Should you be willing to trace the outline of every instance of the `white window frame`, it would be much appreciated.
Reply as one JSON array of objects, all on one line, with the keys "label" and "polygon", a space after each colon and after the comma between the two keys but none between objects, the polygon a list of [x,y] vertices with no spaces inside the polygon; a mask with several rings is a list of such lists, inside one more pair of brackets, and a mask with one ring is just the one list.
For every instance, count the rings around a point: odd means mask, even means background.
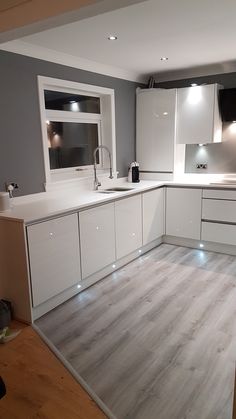
[{"label": "white window frame", "polygon": [[[47,120],[61,122],[94,123],[98,125],[98,145],[107,145],[112,154],[112,163],[113,171],[116,177],[116,148],[115,125],[115,109],[114,90],[107,88],[80,83],[46,77],[42,76],[38,76],[38,84],[41,125],[44,161],[45,177],[46,181],[45,188],[49,185],[57,181],[57,175],[60,174],[60,181],[67,181],[76,180],[92,176],[92,166],[80,166],[68,168],[56,169],[50,169],[49,153],[48,148],[48,139],[46,123]],[[53,110],[47,110],[45,107],[44,90],[52,90],[67,93],[98,97],[100,98],[100,114],[80,112]],[[104,169],[108,167],[106,157],[99,151],[99,163],[98,167]],[[62,177],[65,173],[65,178]]]}]

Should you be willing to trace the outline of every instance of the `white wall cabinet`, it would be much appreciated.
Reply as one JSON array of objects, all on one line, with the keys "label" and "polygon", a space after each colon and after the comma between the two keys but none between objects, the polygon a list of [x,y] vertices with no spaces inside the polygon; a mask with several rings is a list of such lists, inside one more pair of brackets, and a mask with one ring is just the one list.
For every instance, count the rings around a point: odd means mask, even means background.
[{"label": "white wall cabinet", "polygon": [[114,208],[114,203],[109,203],[90,209],[83,211],[79,213],[80,236],[81,246],[81,254],[82,276],[83,279],[104,268],[115,261],[115,231]]},{"label": "white wall cabinet", "polygon": [[166,199],[166,235],[193,239],[200,240],[201,224],[201,203],[202,191],[201,189],[181,188],[167,188]]},{"label": "white wall cabinet", "polygon": [[176,89],[141,89],[137,91],[137,104],[136,155],[137,160],[140,164],[140,170],[144,171],[159,172],[173,172],[174,168],[174,151],[175,129],[175,116],[176,94]]},{"label": "white wall cabinet", "polygon": [[164,192],[164,188],[160,188],[144,193],[142,197],[143,201],[143,245],[145,245],[164,235],[164,225],[165,217],[164,213],[165,209]]},{"label": "white wall cabinet", "polygon": [[117,260],[127,255],[142,246],[142,213],[141,198],[141,194],[133,197],[128,198],[120,200],[115,202],[115,217],[116,239],[116,250]]},{"label": "white wall cabinet", "polygon": [[78,227],[78,219],[77,214],[70,215],[39,223],[28,227],[27,230],[30,268],[33,306],[35,307],[51,298],[77,283],[81,280],[80,265],[80,253]]},{"label": "white wall cabinet", "polygon": [[222,138],[222,124],[219,112],[218,95],[219,85],[212,84],[210,85],[196,86],[177,89],[177,125],[176,129],[177,141],[178,144],[196,144],[216,142],[220,142]]}]

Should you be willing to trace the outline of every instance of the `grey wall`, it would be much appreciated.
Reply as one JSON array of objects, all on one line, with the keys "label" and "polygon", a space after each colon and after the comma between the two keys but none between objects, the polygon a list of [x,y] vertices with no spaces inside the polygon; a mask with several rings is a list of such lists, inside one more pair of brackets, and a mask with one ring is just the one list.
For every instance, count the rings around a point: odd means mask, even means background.
[{"label": "grey wall", "polygon": [[[185,171],[188,173],[236,173],[236,135],[230,134],[229,124],[223,124],[223,140],[231,140],[217,144],[212,144],[202,147],[195,145],[187,145],[186,150]],[[201,77],[197,77],[179,80],[160,83],[156,83],[156,87],[167,88],[176,88],[189,86],[193,83],[203,84],[204,83],[216,83],[220,84],[226,88],[236,87],[236,73],[229,73],[227,74],[212,75]],[[202,170],[196,169],[196,163],[205,163],[209,164],[207,170]]]},{"label": "grey wall", "polygon": [[203,84],[204,83],[208,84],[212,83],[216,83],[220,84],[224,86],[224,88],[229,88],[236,87],[236,73],[234,72],[235,73],[231,73],[212,75],[204,76],[200,77],[184,78],[180,80],[175,80],[164,82],[158,83],[158,81],[155,85],[155,87],[166,88],[171,88],[186,87],[191,85],[191,83]]},{"label": "grey wall", "polygon": [[17,195],[22,195],[40,192],[44,190],[43,185],[45,181],[39,107],[37,81],[37,75],[52,77],[95,85],[111,88],[115,91],[117,157],[117,168],[120,176],[126,176],[128,165],[135,158],[135,97],[136,83],[81,70],[11,53],[0,51],[0,173],[0,190],[3,190],[5,181],[13,181],[19,183],[20,187]]}]

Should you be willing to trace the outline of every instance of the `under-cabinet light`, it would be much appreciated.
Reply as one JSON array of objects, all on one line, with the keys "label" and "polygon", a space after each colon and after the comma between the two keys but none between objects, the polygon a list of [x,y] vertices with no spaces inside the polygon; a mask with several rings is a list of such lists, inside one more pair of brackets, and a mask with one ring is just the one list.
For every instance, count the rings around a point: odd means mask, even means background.
[{"label": "under-cabinet light", "polygon": [[112,268],[116,268],[116,265],[114,264],[113,263]]},{"label": "under-cabinet light", "polygon": [[204,248],[204,244],[202,243],[200,243],[199,246],[200,248]]},{"label": "under-cabinet light", "polygon": [[82,287],[81,286],[79,283],[77,286],[78,289]]}]

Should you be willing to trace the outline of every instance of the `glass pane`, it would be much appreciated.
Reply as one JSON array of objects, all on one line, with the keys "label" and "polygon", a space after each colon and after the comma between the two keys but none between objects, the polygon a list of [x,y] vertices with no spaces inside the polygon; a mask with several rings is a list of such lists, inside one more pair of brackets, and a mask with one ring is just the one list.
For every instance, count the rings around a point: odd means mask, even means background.
[{"label": "glass pane", "polygon": [[100,114],[100,98],[75,94],[59,92],[55,91],[46,90],[44,91],[45,105],[45,109],[56,110],[68,111],[75,112],[80,112],[93,113]]},{"label": "glass pane", "polygon": [[[93,151],[98,145],[98,124],[85,123],[57,122],[47,121],[48,146],[49,150],[50,168],[54,169],[92,165],[93,163]],[[99,157],[97,157],[97,163],[99,163]]]}]

